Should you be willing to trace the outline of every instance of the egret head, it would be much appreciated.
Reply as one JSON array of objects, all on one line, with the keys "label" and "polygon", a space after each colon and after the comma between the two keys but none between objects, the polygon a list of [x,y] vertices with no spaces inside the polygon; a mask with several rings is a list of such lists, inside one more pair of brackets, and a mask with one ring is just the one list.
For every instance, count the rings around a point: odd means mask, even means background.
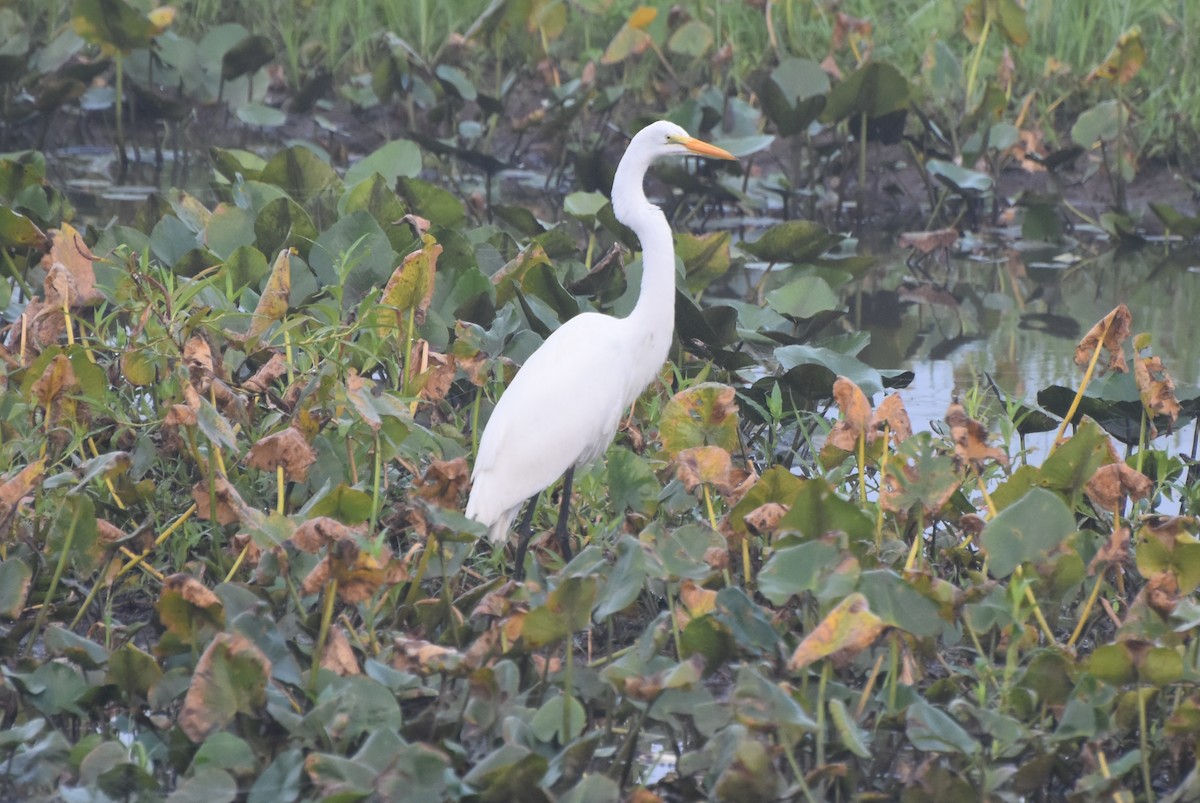
[{"label": "egret head", "polygon": [[733,155],[722,149],[692,137],[688,132],[678,125],[668,121],[658,121],[647,126],[635,135],[629,145],[628,152],[644,151],[651,160],[662,156],[677,155],[696,155],[720,159],[735,160]]}]

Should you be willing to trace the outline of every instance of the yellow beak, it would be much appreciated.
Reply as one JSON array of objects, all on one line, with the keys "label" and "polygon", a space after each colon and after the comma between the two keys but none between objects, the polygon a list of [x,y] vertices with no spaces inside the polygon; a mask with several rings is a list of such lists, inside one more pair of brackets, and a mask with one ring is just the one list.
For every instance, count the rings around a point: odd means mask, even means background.
[{"label": "yellow beak", "polygon": [[713,158],[736,161],[736,157],[727,151],[723,149],[693,137],[680,137],[676,141],[693,153],[697,155]]}]

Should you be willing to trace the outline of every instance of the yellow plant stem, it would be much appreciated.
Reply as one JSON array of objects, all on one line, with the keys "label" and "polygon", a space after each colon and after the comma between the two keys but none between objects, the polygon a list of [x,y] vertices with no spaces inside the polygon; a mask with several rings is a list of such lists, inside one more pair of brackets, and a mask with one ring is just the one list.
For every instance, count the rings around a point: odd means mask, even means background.
[{"label": "yellow plant stem", "polygon": [[[885,423],[883,434],[884,446],[881,457],[879,474],[880,480],[880,489],[881,495],[886,482],[888,459],[890,452],[890,425]],[[884,512],[882,502],[877,505],[876,514],[875,543],[877,551],[882,548],[882,535]]]},{"label": "yellow plant stem", "polygon": [[198,511],[197,503],[193,503],[179,518],[165,529],[155,541],[152,547],[132,559],[118,570],[114,580],[140,564],[156,549],[160,546],[193,515]]},{"label": "yellow plant stem", "polygon": [[1110,328],[1116,316],[1111,314],[1108,318],[1091,358],[1080,386],[1057,432],[1050,450],[1051,454],[1062,442],[1066,427],[1073,418],[1077,410],[1086,389],[1092,377],[1102,348]]},{"label": "yellow plant stem", "polygon": [[227,583],[231,581],[244,561],[253,542],[248,540],[224,579],[224,582]]},{"label": "yellow plant stem", "polygon": [[866,439],[866,433],[863,431],[858,434],[857,443],[858,483],[860,495],[860,504],[865,505],[867,500],[865,483],[866,453],[865,455]]},{"label": "yellow plant stem", "polygon": [[[117,507],[121,510],[125,510],[126,506],[117,494],[110,478],[106,474],[103,478],[106,486]],[[93,457],[99,457],[99,452],[93,437],[88,436],[88,441]]]},{"label": "yellow plant stem", "polygon": [[971,470],[978,482],[980,490],[988,510],[988,519],[994,518],[997,514],[997,508],[995,504],[987,490],[983,477],[979,471],[972,467]]},{"label": "yellow plant stem", "polygon": [[1091,611],[1095,604],[1098,598],[1100,590],[1104,582],[1104,575],[1102,572],[1097,578],[1089,597],[1066,646],[1072,648],[1080,636]]},{"label": "yellow plant stem", "polygon": [[417,570],[412,579],[406,596],[404,604],[408,606],[415,604],[419,590],[420,584],[427,570],[429,560],[433,551],[439,548],[437,538],[431,533],[428,537],[425,548],[422,552],[418,565]]},{"label": "yellow plant stem", "polygon": [[74,339],[73,328],[69,306],[69,294],[63,297],[62,302],[62,308],[68,343],[68,345],[74,345],[75,341]]},{"label": "yellow plant stem", "polygon": [[869,675],[866,683],[860,695],[859,701],[855,711],[855,721],[860,720],[862,716],[872,690],[880,672],[885,655],[884,651],[880,651]]},{"label": "yellow plant stem", "polygon": [[313,648],[312,666],[309,687],[310,696],[315,699],[320,666],[332,619],[333,609],[337,594],[338,583],[336,577],[330,581],[324,592],[325,596],[318,636]]},{"label": "yellow plant stem", "polygon": [[1030,585],[1024,583],[1023,568],[1018,566],[1014,572],[1014,575],[1017,581],[1023,584],[1025,600],[1032,606],[1034,615],[1048,643],[1052,644],[1056,642],[1054,635],[1047,622],[1033,593]]},{"label": "yellow plant stem", "polygon": [[277,511],[281,516],[284,515],[285,503],[285,479],[283,467],[281,463],[276,469],[277,489]]}]

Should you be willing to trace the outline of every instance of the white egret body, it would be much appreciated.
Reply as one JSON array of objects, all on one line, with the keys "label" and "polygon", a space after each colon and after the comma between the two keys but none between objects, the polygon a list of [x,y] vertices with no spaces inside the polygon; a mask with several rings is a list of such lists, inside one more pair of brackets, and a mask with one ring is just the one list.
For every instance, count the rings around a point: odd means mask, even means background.
[{"label": "white egret body", "polygon": [[[558,533],[567,556],[566,516],[573,470],[602,456],[613,439],[622,416],[657,374],[667,357],[674,325],[675,255],[670,227],[663,212],[644,196],[643,177],[653,161],[664,156],[689,154],[732,160],[730,153],[694,138],[674,123],[662,121],[649,125],[633,137],[616,170],[611,197],[616,218],[634,231],[642,247],[643,277],[635,309],[624,319],[597,313],[582,313],[565,322],[527,359],[498,402],[482,434],[472,476],[473,483],[465,515],[487,526],[492,543],[503,543],[522,504],[566,473]],[[524,545],[524,539],[518,551],[518,574]]]}]

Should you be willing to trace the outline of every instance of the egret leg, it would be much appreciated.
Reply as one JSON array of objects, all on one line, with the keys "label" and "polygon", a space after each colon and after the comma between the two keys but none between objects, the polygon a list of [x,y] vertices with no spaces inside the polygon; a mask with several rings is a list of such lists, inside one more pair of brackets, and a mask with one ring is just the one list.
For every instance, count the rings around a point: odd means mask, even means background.
[{"label": "egret leg", "polygon": [[563,483],[561,505],[556,527],[555,533],[560,546],[564,561],[570,561],[572,557],[569,534],[567,528],[567,524],[572,490],[574,465],[565,472]]},{"label": "egret leg", "polygon": [[532,520],[540,491],[532,496],[528,501],[525,513],[517,529],[518,537],[518,543],[515,558],[515,564],[514,579],[518,581],[522,580],[524,576],[524,559],[532,532]]}]

